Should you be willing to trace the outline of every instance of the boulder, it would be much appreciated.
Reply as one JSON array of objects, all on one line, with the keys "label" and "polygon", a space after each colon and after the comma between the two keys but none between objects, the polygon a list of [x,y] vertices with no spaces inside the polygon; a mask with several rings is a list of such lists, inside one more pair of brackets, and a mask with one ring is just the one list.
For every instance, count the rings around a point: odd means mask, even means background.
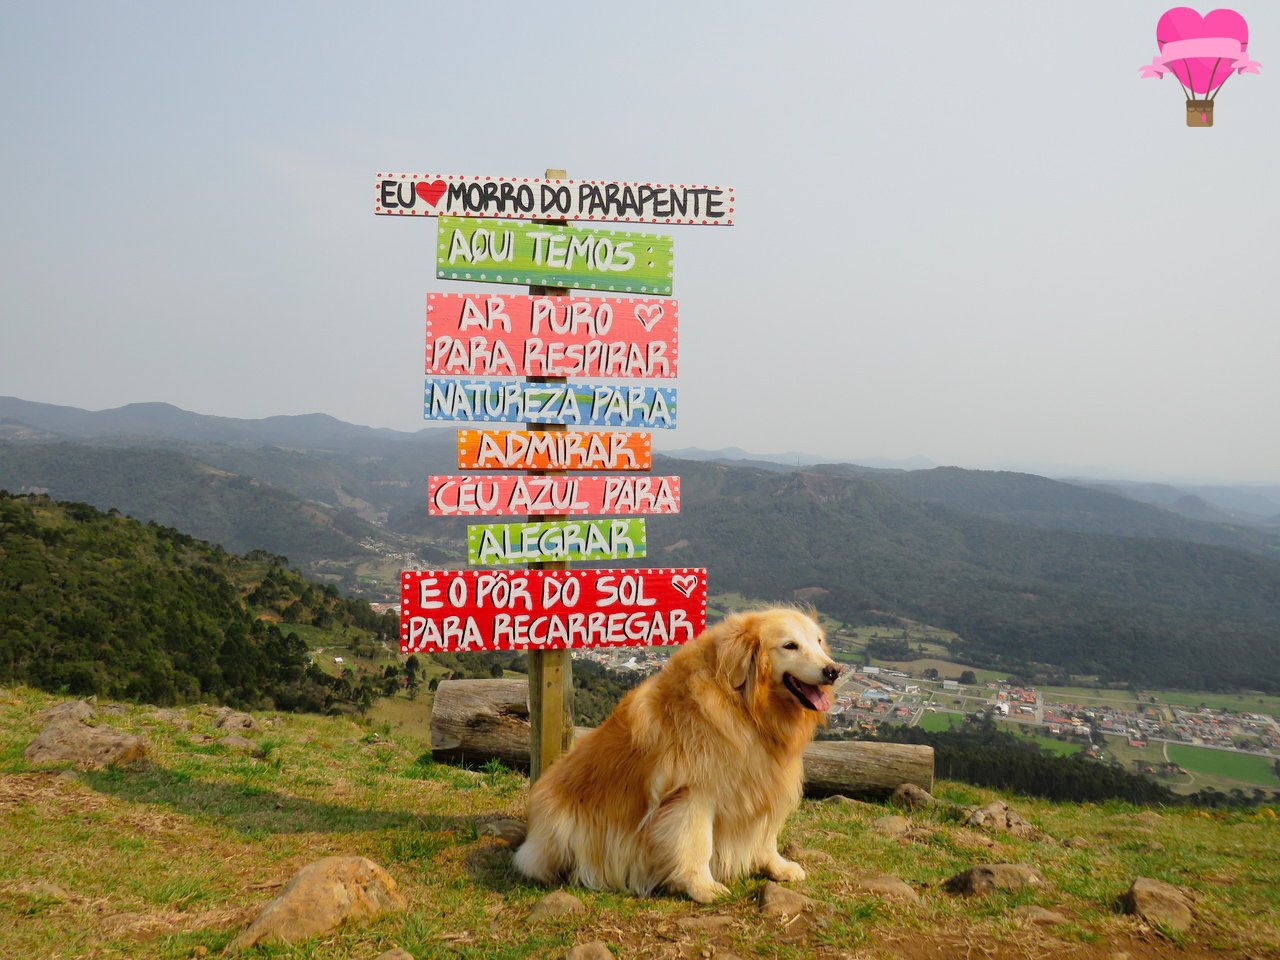
[{"label": "boulder", "polygon": [[871,828],[875,832],[891,836],[903,836],[911,830],[911,821],[906,817],[898,815],[890,815],[879,818],[872,823]]},{"label": "boulder", "polygon": [[918,902],[920,898],[918,892],[903,880],[895,876],[889,875],[878,875],[853,881],[854,890],[888,899],[897,899]]},{"label": "boulder", "polygon": [[294,942],[332,931],[345,922],[370,918],[386,912],[405,910],[407,905],[391,877],[383,868],[366,858],[333,856],[306,865],[292,877],[278,896],[267,904],[243,933],[232,942],[231,949],[247,948],[263,942]]},{"label": "boulder", "polygon": [[412,955],[402,948],[395,947],[379,955],[378,960],[416,960]]},{"label": "boulder", "polygon": [[1046,881],[1043,875],[1035,868],[1022,864],[999,863],[1001,864],[984,864],[970,868],[948,879],[944,884],[944,888],[949,892],[967,895],[981,895],[996,890],[1019,890],[1027,887],[1045,885]]},{"label": "boulder", "polygon": [[256,750],[256,745],[251,741],[241,736],[233,735],[229,735],[214,741],[219,745],[231,750],[241,751],[251,753]]},{"label": "boulder", "polygon": [[253,717],[246,713],[236,711],[226,707],[221,707],[214,714],[215,726],[220,729],[236,732],[254,731],[258,730],[258,726]]},{"label": "boulder", "polygon": [[24,757],[33,765],[72,763],[81,769],[99,769],[111,765],[125,765],[144,758],[147,752],[147,744],[143,738],[107,727],[92,727],[64,716],[49,723],[24,750]]},{"label": "boulder", "polygon": [[767,881],[761,889],[759,897],[759,912],[767,916],[776,916],[793,917],[803,913],[813,911],[817,904],[810,898],[771,881]]},{"label": "boulder", "polygon": [[1056,925],[1068,923],[1068,918],[1062,914],[1036,905],[1023,905],[1013,909],[1013,914],[1029,922],[1041,925]]},{"label": "boulder", "polygon": [[562,890],[557,890],[544,896],[532,909],[526,921],[532,923],[548,919],[585,913],[586,905],[578,898]]},{"label": "boulder", "polygon": [[599,941],[574,946],[566,956],[566,960],[613,960],[613,955],[606,944]]},{"label": "boulder", "polygon": [[1122,895],[1121,904],[1126,913],[1137,916],[1151,925],[1163,927],[1176,931],[1184,931],[1190,927],[1194,919],[1193,902],[1195,896],[1183,888],[1154,879],[1139,877],[1132,881],[1130,888]]},{"label": "boulder", "polygon": [[894,790],[890,798],[890,802],[907,809],[920,809],[928,807],[939,802],[928,791],[912,783],[902,783]]},{"label": "boulder", "polygon": [[512,819],[497,819],[489,822],[480,827],[479,834],[483,836],[494,836],[506,842],[512,847],[519,847],[525,840],[527,829],[525,822]]},{"label": "boulder", "polygon": [[65,720],[80,722],[90,720],[94,715],[94,708],[85,700],[63,702],[45,710],[38,717],[47,723]]},{"label": "boulder", "polygon": [[1001,801],[996,801],[970,811],[965,821],[966,825],[993,832],[1006,832],[1016,837],[1034,838],[1039,836],[1039,831],[1031,824],[1010,808],[1008,804]]}]

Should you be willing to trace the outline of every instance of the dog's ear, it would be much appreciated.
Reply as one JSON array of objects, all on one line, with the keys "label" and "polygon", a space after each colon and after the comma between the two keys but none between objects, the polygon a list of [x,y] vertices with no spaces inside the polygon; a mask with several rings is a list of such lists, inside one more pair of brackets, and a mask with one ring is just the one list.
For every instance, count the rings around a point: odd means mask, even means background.
[{"label": "dog's ear", "polygon": [[716,672],[733,690],[741,689],[755,677],[760,650],[760,641],[755,616],[748,614],[737,614],[727,619],[722,625],[723,632],[716,645]]}]

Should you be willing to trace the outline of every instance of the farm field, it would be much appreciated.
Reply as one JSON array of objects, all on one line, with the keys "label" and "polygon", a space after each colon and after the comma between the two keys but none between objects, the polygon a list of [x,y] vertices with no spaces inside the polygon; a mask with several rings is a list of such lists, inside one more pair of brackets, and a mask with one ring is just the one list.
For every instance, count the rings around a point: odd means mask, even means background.
[{"label": "farm field", "polygon": [[925,712],[920,718],[918,725],[921,729],[931,732],[937,732],[949,730],[960,724],[960,718],[953,714],[943,713],[929,713]]},{"label": "farm field", "polygon": [[1187,770],[1199,774],[1205,774],[1258,785],[1275,787],[1280,786],[1280,780],[1275,773],[1273,762],[1263,757],[1179,744],[1169,744],[1168,749],[1169,758]]},{"label": "farm field", "polygon": [[1158,703],[1188,707],[1206,706],[1212,709],[1222,709],[1240,712],[1256,712],[1280,717],[1280,696],[1272,696],[1259,693],[1231,694],[1206,693],[1191,691],[1143,691],[1156,699]]},{"label": "farm field", "polygon": [[942,679],[957,679],[965,671],[972,671],[980,683],[995,682],[1008,679],[1010,674],[972,667],[954,661],[936,658],[922,658],[908,661],[872,660],[871,665],[885,667],[910,673],[918,678],[923,671],[930,668],[937,669]]}]

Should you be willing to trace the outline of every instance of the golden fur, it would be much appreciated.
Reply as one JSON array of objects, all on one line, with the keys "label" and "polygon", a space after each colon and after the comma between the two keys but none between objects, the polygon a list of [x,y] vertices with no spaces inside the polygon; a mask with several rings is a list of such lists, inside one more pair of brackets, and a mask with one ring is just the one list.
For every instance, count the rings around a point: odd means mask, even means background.
[{"label": "golden fur", "polygon": [[[528,838],[516,853],[515,865],[523,874],[546,884],[564,880],[593,889],[628,890],[644,896],[662,888],[705,902],[726,891],[723,882],[758,871],[776,880],[803,880],[804,870],[777,852],[777,837],[786,817],[799,803],[802,786],[802,755],[831,702],[825,691],[838,672],[814,617],[792,609],[778,608],[730,616],[673,654],[665,668],[629,693],[600,727],[586,735],[537,782],[531,794]],[[785,684],[812,685],[811,710]]]}]

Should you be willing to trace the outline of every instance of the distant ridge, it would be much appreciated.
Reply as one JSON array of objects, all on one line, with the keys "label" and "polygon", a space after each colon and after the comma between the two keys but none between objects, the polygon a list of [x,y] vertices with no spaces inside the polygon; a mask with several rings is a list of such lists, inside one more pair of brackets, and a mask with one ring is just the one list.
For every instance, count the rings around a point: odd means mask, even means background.
[{"label": "distant ridge", "polygon": [[[749,452],[740,447],[729,447],[711,450],[694,447],[660,451],[668,456],[679,459],[702,461],[744,462],[760,464],[767,463],[793,467],[803,467],[838,462],[833,457],[797,452],[766,454]],[[856,465],[877,469],[893,469],[904,470],[927,469],[938,465],[922,455],[900,459],[872,458],[857,458]]]},{"label": "distant ridge", "polygon": [[326,414],[274,416],[261,419],[243,419],[197,414],[163,402],[136,403],[100,411],[89,411],[72,407],[26,401],[15,397],[0,397],[0,419],[54,434],[61,438],[86,441],[133,438],[190,442],[300,446],[355,451],[370,440],[414,442],[438,435],[443,428],[426,428],[415,433],[350,424]]}]

